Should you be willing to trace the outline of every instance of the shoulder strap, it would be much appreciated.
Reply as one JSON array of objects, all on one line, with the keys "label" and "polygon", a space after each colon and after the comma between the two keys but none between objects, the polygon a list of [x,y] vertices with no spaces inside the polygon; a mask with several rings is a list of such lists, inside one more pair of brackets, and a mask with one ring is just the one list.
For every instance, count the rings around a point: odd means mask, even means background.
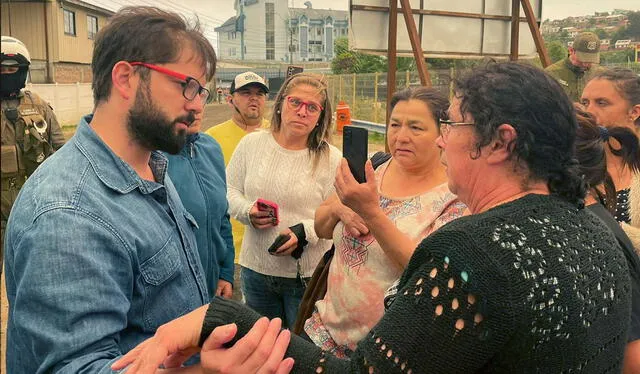
[{"label": "shoulder strap", "polygon": [[380,166],[386,162],[391,158],[391,155],[392,154],[380,151],[374,154],[371,158],[372,165],[374,169],[376,169]]}]

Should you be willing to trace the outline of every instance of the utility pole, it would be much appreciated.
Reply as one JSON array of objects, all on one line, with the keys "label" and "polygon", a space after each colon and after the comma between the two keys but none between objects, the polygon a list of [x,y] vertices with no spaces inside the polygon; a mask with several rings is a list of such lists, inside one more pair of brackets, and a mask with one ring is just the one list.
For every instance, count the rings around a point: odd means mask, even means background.
[{"label": "utility pole", "polygon": [[244,42],[244,22],[245,16],[243,11],[244,5],[244,0],[239,0],[240,10],[237,23],[236,24],[236,31],[240,31],[241,37],[241,60],[244,60],[245,43]]},{"label": "utility pole", "polygon": [[290,17],[289,22],[289,29],[290,38],[289,51],[289,57],[290,63],[293,63],[293,30],[292,21]]}]

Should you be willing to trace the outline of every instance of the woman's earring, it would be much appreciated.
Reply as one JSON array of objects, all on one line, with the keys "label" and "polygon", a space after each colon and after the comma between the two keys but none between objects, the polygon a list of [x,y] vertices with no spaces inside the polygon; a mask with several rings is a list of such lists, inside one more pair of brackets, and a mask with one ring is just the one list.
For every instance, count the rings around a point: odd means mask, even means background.
[{"label": "woman's earring", "polygon": [[279,114],[280,114],[280,110],[277,110],[276,113]]}]

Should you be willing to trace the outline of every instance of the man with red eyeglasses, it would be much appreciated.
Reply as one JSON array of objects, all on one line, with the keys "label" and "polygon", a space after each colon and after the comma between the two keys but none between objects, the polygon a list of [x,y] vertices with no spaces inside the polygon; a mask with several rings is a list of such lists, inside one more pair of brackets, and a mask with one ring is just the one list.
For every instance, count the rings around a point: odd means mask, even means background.
[{"label": "man with red eyeglasses", "polygon": [[150,7],[126,7],[117,12],[96,37],[92,60],[94,112],[82,119],[74,136],[67,145],[46,160],[26,182],[13,208],[6,232],[6,280],[9,303],[7,371],[14,374],[51,373],[112,373],[110,366],[116,359],[153,334],[159,326],[211,300],[194,233],[199,224],[183,205],[167,171],[167,159],[159,150],[173,155],[184,149],[190,128],[197,124],[210,93],[204,86],[213,76],[216,64],[214,49],[198,27],[177,14]]}]

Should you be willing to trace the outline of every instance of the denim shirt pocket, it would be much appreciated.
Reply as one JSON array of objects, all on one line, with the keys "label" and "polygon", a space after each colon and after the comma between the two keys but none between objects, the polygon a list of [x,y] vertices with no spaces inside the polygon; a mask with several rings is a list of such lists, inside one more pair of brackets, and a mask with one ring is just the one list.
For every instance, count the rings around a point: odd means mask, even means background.
[{"label": "denim shirt pocket", "polygon": [[150,258],[141,264],[140,271],[144,293],[144,299],[143,316],[145,328],[152,331],[156,329],[159,325],[177,317],[188,311],[188,306],[178,302],[174,303],[172,299],[176,299],[176,294],[180,292],[182,281],[179,270],[182,262],[180,256],[180,243],[175,234],[170,236],[161,249]]},{"label": "denim shirt pocket", "polygon": [[157,253],[147,260],[141,265],[141,274],[146,283],[155,286],[161,285],[161,284],[172,277],[175,273],[180,264],[180,262],[177,245],[173,236],[168,240],[165,244]]}]

